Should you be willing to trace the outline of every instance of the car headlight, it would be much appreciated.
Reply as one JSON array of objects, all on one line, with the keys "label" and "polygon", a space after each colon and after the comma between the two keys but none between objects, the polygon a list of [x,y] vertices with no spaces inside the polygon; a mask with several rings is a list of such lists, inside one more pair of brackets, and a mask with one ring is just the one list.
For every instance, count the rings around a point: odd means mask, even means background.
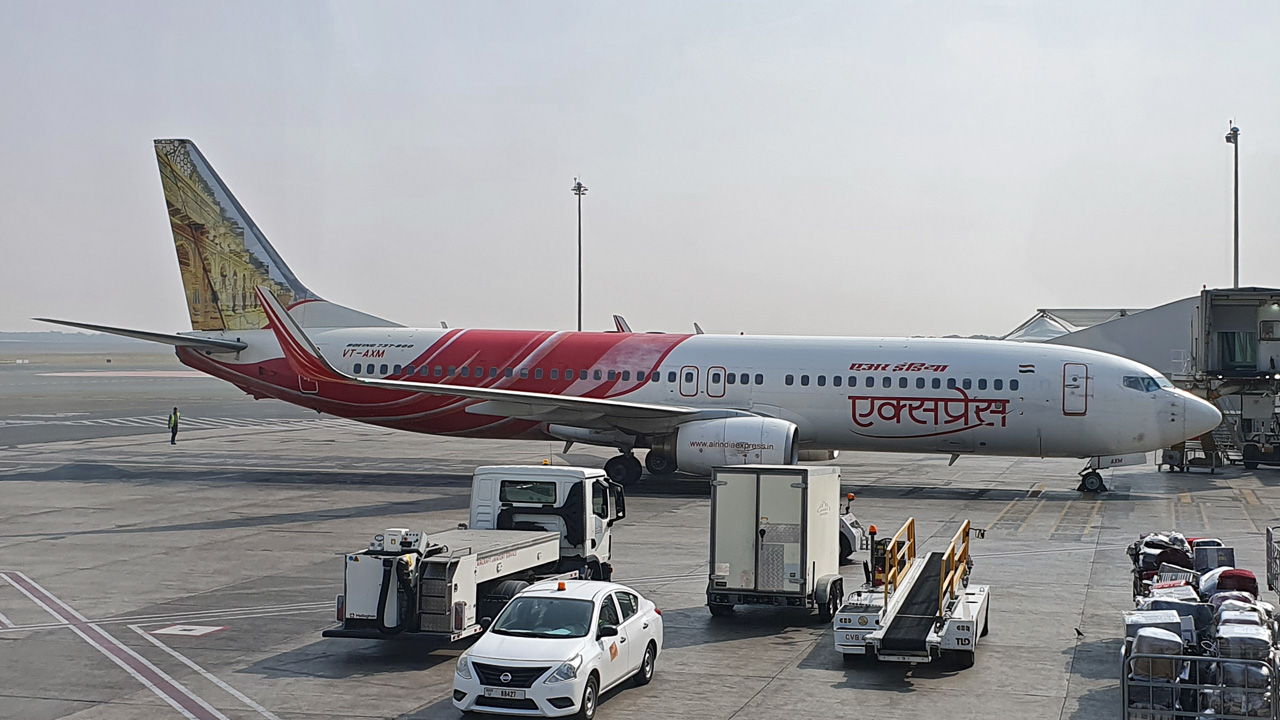
[{"label": "car headlight", "polygon": [[582,657],[580,653],[570,660],[561,664],[544,682],[548,684],[552,684],[569,681],[576,679],[578,670],[582,664]]},{"label": "car headlight", "polygon": [[468,680],[473,678],[469,662],[469,656],[465,653],[459,657],[457,662],[455,672],[458,677]]}]

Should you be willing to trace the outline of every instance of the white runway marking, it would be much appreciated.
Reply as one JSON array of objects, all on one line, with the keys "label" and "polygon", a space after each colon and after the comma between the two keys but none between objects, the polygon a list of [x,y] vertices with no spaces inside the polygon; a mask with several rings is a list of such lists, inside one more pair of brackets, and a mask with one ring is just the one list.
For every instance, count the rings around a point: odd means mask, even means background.
[{"label": "white runway marking", "polygon": [[269,720],[280,720],[280,718],[270,711],[203,668],[182,654],[169,647],[137,625],[127,626],[145,639],[166,652],[239,700]]},{"label": "white runway marking", "polygon": [[3,613],[0,613],[0,625],[10,628],[16,627]]},{"label": "white runway marking", "polygon": [[230,720],[226,716],[143,657],[122,643],[21,572],[0,572],[2,578],[47,612],[67,625],[81,638],[144,685],[189,720]]},{"label": "white runway marking", "polygon": [[[332,611],[333,601],[322,602],[230,608],[218,610],[193,611],[97,619],[90,622],[101,625],[136,623],[151,624],[169,622],[220,621],[218,620],[324,611]],[[0,633],[60,628],[68,626],[66,622],[13,625],[8,628],[0,628]]]},{"label": "white runway marking", "polygon": [[[166,627],[151,631],[151,634],[162,634],[192,637],[201,637],[207,635],[226,629],[227,626],[176,625]],[[137,627],[135,624],[129,627]]]}]

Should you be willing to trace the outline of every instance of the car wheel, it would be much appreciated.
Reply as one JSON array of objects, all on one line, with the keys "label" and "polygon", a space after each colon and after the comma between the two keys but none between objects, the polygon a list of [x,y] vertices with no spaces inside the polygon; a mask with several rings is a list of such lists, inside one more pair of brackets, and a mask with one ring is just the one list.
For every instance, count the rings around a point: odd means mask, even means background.
[{"label": "car wheel", "polygon": [[598,698],[598,678],[593,674],[589,678],[585,687],[578,712],[574,717],[578,720],[592,720],[595,715]]},{"label": "car wheel", "polygon": [[708,605],[711,615],[714,617],[726,617],[734,614],[734,605],[711,603]]},{"label": "car wheel", "polygon": [[640,667],[634,678],[634,683],[637,687],[647,685],[652,679],[655,668],[657,651],[654,643],[650,642],[647,647]]}]

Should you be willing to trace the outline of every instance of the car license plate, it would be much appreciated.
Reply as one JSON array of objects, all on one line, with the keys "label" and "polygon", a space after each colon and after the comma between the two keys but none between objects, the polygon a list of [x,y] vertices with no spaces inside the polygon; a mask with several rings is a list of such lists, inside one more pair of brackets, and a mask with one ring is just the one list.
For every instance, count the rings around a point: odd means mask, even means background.
[{"label": "car license plate", "polygon": [[525,691],[520,689],[492,688],[486,687],[483,694],[487,697],[495,697],[505,699],[525,699]]}]

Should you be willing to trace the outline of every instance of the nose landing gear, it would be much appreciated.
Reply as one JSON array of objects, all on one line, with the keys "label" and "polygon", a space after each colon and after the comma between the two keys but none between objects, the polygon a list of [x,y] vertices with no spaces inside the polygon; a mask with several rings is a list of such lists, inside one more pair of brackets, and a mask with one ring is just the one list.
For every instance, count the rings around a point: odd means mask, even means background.
[{"label": "nose landing gear", "polygon": [[625,487],[629,487],[641,479],[643,472],[643,465],[633,454],[627,453],[612,458],[605,463],[604,470],[611,480]]}]

